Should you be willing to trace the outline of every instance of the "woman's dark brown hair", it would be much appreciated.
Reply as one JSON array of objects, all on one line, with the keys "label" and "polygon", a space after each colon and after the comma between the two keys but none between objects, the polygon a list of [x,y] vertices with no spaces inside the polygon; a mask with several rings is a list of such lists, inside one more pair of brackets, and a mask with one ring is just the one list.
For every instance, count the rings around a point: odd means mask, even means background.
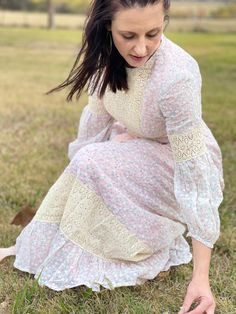
[{"label": "woman's dark brown hair", "polygon": [[122,56],[121,56],[113,43],[111,34],[108,28],[111,24],[114,15],[121,7],[126,8],[130,8],[136,5],[143,7],[152,4],[163,2],[163,7],[165,15],[165,20],[169,21],[168,11],[170,7],[170,0],[93,0],[85,24],[82,41],[82,46],[67,79],[62,83],[48,92],[48,94],[54,91],[58,91],[68,86],[72,87],[67,97],[67,101],[71,101],[75,93],[77,100],[80,96],[82,91],[85,87],[90,90],[90,94],[93,94],[96,88],[98,90],[99,98],[103,96],[108,85],[114,93],[118,90],[128,90],[126,66],[126,62]]}]

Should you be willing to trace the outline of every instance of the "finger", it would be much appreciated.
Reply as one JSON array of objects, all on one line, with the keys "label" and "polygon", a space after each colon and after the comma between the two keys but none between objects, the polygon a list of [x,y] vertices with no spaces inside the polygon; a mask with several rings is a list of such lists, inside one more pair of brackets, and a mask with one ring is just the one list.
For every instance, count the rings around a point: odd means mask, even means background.
[{"label": "finger", "polygon": [[205,312],[210,308],[208,307],[212,306],[212,301],[207,298],[204,298],[202,297],[199,305],[193,310],[187,313],[190,314],[200,314],[204,313],[205,310]]},{"label": "finger", "polygon": [[186,313],[186,310],[184,306],[181,306],[179,312],[176,314],[182,314]]},{"label": "finger", "polygon": [[208,314],[214,314],[215,312],[214,308],[213,310],[210,310],[209,312],[209,310],[204,313]]},{"label": "finger", "polygon": [[194,296],[190,295],[191,294],[187,293],[184,300],[183,304],[180,308],[180,312],[179,310],[178,314],[184,314],[188,311],[191,306],[191,305],[194,300]]},{"label": "finger", "polygon": [[214,314],[215,312],[215,307],[216,307],[214,303],[212,306],[210,306],[206,312],[206,314]]},{"label": "finger", "polygon": [[112,139],[112,141],[120,142],[123,141],[119,138],[116,138]]}]

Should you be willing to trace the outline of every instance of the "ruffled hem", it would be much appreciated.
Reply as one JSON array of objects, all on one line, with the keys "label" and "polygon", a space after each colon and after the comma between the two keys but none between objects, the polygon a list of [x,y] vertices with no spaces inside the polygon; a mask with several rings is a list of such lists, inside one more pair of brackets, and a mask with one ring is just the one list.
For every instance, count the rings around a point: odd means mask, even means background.
[{"label": "ruffled hem", "polygon": [[160,272],[169,270],[170,267],[189,263],[192,258],[189,246],[187,242],[182,235],[176,238],[173,242],[171,246],[159,251],[143,261],[137,262],[113,261],[104,259],[88,252],[82,248],[68,240],[60,230],[57,225],[33,220],[29,225],[25,227],[17,239],[16,244],[17,252],[14,267],[22,271],[34,274],[40,286],[45,286],[56,291],[61,291],[65,289],[72,288],[82,285],[86,286],[94,291],[100,292],[101,286],[107,289],[111,290],[117,287],[126,286],[133,286],[142,284],[149,280],[154,279]]}]

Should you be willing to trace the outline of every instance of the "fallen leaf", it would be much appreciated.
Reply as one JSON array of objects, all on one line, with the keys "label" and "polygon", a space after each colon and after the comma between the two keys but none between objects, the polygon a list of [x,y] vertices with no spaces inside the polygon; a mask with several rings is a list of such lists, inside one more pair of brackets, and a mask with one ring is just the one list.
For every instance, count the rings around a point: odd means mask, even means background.
[{"label": "fallen leaf", "polygon": [[14,217],[10,224],[11,224],[24,227],[31,221],[34,216],[36,212],[36,210],[35,209],[30,207],[31,206],[23,206]]},{"label": "fallen leaf", "polygon": [[168,277],[170,272],[171,271],[163,271],[159,273],[158,276],[162,278]]}]

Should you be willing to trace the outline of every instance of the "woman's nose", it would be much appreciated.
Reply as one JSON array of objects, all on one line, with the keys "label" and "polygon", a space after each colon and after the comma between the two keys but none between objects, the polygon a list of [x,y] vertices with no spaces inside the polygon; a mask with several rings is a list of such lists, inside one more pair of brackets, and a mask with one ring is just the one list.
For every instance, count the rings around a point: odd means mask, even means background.
[{"label": "woman's nose", "polygon": [[141,57],[146,56],[147,51],[147,47],[146,42],[145,40],[139,40],[141,41],[137,42],[134,48],[134,49],[136,56],[137,56]]}]

